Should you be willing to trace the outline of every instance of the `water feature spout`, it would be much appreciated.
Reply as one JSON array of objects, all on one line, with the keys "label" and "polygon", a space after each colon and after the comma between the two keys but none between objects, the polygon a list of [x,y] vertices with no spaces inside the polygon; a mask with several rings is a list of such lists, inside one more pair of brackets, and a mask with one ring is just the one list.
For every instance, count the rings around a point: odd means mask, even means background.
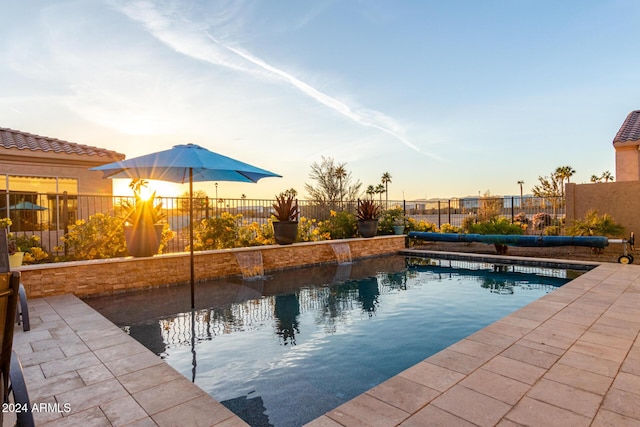
[{"label": "water feature spout", "polygon": [[264,272],[262,252],[258,250],[254,251],[236,252],[235,256],[241,271],[243,279],[257,278],[264,276]]},{"label": "water feature spout", "polygon": [[350,247],[348,243],[333,243],[330,245],[334,253],[338,264],[349,264],[352,262],[352,258],[350,250]]}]

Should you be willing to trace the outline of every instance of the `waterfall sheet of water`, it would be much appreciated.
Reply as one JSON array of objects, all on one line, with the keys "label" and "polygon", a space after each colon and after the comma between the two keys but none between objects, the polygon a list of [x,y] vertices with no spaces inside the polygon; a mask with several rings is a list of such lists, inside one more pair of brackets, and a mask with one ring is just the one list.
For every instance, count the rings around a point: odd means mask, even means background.
[{"label": "waterfall sheet of water", "polygon": [[348,243],[332,243],[331,247],[336,257],[338,264],[347,264],[352,262],[351,252],[350,251],[350,247]]},{"label": "waterfall sheet of water", "polygon": [[247,252],[239,252],[235,253],[235,256],[241,271],[243,279],[247,279],[264,277],[264,273],[263,260],[261,251],[249,251]]}]

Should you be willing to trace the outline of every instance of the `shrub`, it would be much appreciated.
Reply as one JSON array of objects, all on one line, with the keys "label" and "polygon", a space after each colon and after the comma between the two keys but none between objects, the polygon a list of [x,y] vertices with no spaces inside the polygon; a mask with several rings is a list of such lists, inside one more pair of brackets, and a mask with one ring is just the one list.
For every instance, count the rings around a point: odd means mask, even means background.
[{"label": "shrub", "polygon": [[18,251],[24,252],[23,264],[30,264],[43,263],[49,261],[49,254],[44,249],[38,236],[23,234],[15,236],[10,236],[10,246],[12,241]]},{"label": "shrub", "polygon": [[622,237],[625,233],[625,229],[622,225],[615,223],[612,217],[606,213],[601,216],[600,217],[597,210],[589,210],[584,218],[575,220],[572,226],[568,228],[567,233],[573,236],[592,236],[597,235],[609,237]]},{"label": "shrub", "polygon": [[230,248],[235,247],[239,241],[238,237],[238,229],[241,223],[242,215],[233,215],[227,212],[222,212],[220,216],[211,218],[206,218],[200,221],[194,231],[194,251]]},{"label": "shrub", "polygon": [[355,237],[357,233],[357,219],[354,215],[346,211],[336,212],[332,210],[328,219],[319,224],[319,232],[331,239],[342,239]]},{"label": "shrub", "polygon": [[470,232],[469,231],[473,225],[475,225],[478,221],[476,217],[472,215],[469,215],[464,218],[462,222],[462,230],[466,232]]},{"label": "shrub", "polygon": [[519,224],[511,223],[510,220],[504,217],[499,217],[486,222],[471,224],[469,228],[469,233],[478,234],[498,234],[502,235],[513,234],[523,234],[523,228]]},{"label": "shrub", "polygon": [[402,208],[398,206],[394,208],[388,209],[384,211],[379,219],[378,226],[378,232],[381,234],[394,234],[393,225],[405,225],[405,219],[404,212]]},{"label": "shrub", "polygon": [[123,219],[100,213],[99,213],[90,216],[88,220],[79,220],[74,224],[69,226],[69,230],[67,234],[61,238],[64,244],[66,254],[65,259],[77,260],[98,259],[120,257],[126,255],[126,244],[123,229]]},{"label": "shrub", "polygon": [[517,222],[523,224],[529,224],[529,220],[525,212],[520,212],[514,216],[514,222]]},{"label": "shrub", "polygon": [[550,214],[543,212],[539,212],[534,215],[532,219],[532,224],[534,229],[537,230],[541,230],[545,227],[552,225],[552,217]]},{"label": "shrub", "polygon": [[546,236],[559,236],[561,233],[561,227],[559,226],[553,225],[555,226],[550,226],[546,227],[543,234]]},{"label": "shrub", "polygon": [[448,223],[445,223],[441,225],[440,229],[440,233],[461,233],[462,229],[459,227],[454,226]]},{"label": "shrub", "polygon": [[413,218],[408,218],[407,223],[407,227],[408,231],[429,232],[435,232],[437,228],[436,224],[423,220],[417,220]]},{"label": "shrub", "polygon": [[296,241],[301,242],[311,242],[316,241],[327,240],[331,238],[330,234],[327,232],[322,233],[321,228],[322,223],[317,221],[316,219],[308,219],[305,217],[301,217],[299,223],[298,228],[298,232]]}]

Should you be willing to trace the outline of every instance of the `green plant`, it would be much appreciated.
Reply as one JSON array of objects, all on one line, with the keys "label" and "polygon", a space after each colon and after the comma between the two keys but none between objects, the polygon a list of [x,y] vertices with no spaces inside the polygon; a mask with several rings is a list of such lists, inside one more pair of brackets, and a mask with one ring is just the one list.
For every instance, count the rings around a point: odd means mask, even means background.
[{"label": "green plant", "polygon": [[461,233],[462,229],[460,227],[454,226],[448,223],[445,223],[441,225],[439,232],[442,233]]},{"label": "green plant", "polygon": [[515,234],[519,235],[523,234],[523,230],[521,226],[510,222],[510,220],[504,217],[499,217],[486,222],[481,222],[469,225],[469,233],[476,234],[484,234],[482,235],[497,234],[502,235]]},{"label": "green plant", "polygon": [[553,220],[551,215],[547,213],[543,212],[539,212],[534,215],[532,219],[532,224],[534,229],[537,230],[541,230],[546,227],[552,225]]},{"label": "green plant", "polygon": [[462,223],[462,227],[461,225],[462,230],[466,232],[470,232],[471,227],[477,223],[478,221],[477,217],[473,215],[470,215],[463,218]]},{"label": "green plant", "polygon": [[405,225],[406,220],[403,209],[398,206],[393,208],[383,211],[378,224],[378,229],[379,233],[384,234],[393,234],[393,227],[397,225]]},{"label": "green plant", "polygon": [[273,214],[278,221],[296,221],[299,213],[299,209],[297,201],[295,198],[295,194],[292,190],[288,190],[283,192],[276,196],[276,202],[272,205],[275,211]]},{"label": "green plant", "polygon": [[559,226],[554,225],[552,226],[546,227],[543,234],[546,236],[559,236],[561,233],[561,227]]},{"label": "green plant", "polygon": [[601,216],[599,215],[597,210],[589,210],[583,219],[574,220],[572,226],[567,229],[567,234],[574,236],[592,236],[596,235],[610,237],[622,237],[625,233],[625,228],[621,225],[616,223],[610,215],[606,213]]},{"label": "green plant", "polygon": [[[49,258],[49,254],[44,249],[38,236],[31,234],[26,234],[14,235],[14,233],[7,233],[7,247],[9,255],[13,255],[17,252],[24,252],[23,264],[27,264],[46,262]],[[0,218],[0,229],[8,229],[12,224],[11,218]]]},{"label": "green plant", "polygon": [[133,202],[129,200],[122,200],[121,206],[124,210],[123,222],[127,225],[141,225],[145,224],[150,225],[157,224],[166,217],[163,210],[161,201],[156,201],[157,196],[155,191],[147,197],[142,197],[142,188],[147,187],[147,181],[140,179],[133,179],[129,186],[133,190],[134,196]]},{"label": "green plant", "polygon": [[370,199],[363,200],[358,200],[356,212],[356,216],[360,221],[367,220],[372,220],[377,219],[379,215],[380,207],[374,200]]},{"label": "green plant", "polygon": [[[516,234],[518,235],[523,234],[523,228],[520,224],[511,223],[510,220],[504,217],[498,217],[486,222],[471,224],[469,228],[469,233],[488,235],[505,235]],[[508,247],[507,245],[499,243],[494,243],[497,253],[506,255]]]},{"label": "green plant", "polygon": [[229,248],[235,247],[238,240],[238,228],[240,224],[242,215],[233,215],[227,212],[222,212],[220,216],[216,217],[203,219],[197,226],[194,231],[194,250],[207,250]]},{"label": "green plant", "polygon": [[417,220],[413,218],[408,218],[406,226],[408,231],[431,232],[435,232],[437,228],[436,224],[423,220]]},{"label": "green plant", "polygon": [[342,239],[355,237],[357,233],[357,220],[354,214],[347,211],[342,211],[338,212],[334,211],[330,211],[330,217],[319,225],[319,230],[322,235],[327,235],[331,239]]},{"label": "green plant", "polygon": [[69,230],[67,234],[61,238],[64,244],[64,249],[66,254],[65,258],[71,260],[101,259],[119,257],[126,255],[126,244],[122,225],[123,219],[106,214],[99,213],[90,216],[88,220],[79,220],[74,224],[69,226]]}]

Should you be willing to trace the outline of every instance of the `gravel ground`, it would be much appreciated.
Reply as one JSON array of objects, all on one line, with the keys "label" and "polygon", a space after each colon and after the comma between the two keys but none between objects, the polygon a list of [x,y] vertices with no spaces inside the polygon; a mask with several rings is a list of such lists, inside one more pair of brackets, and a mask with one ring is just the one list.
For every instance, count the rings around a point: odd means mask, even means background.
[{"label": "gravel ground", "polygon": [[[618,256],[623,255],[624,248],[622,244],[611,244],[604,249],[602,254],[594,254],[591,248],[585,247],[566,246],[560,247],[523,247],[509,246],[508,251],[506,255],[517,256],[561,259],[587,261],[608,262],[618,263]],[[411,247],[414,249],[420,249],[440,251],[472,253],[489,254],[497,254],[493,245],[480,243],[432,242],[427,242],[415,241]],[[632,250],[627,244],[627,251],[635,258],[634,263],[640,264],[640,252],[636,250]]]}]

